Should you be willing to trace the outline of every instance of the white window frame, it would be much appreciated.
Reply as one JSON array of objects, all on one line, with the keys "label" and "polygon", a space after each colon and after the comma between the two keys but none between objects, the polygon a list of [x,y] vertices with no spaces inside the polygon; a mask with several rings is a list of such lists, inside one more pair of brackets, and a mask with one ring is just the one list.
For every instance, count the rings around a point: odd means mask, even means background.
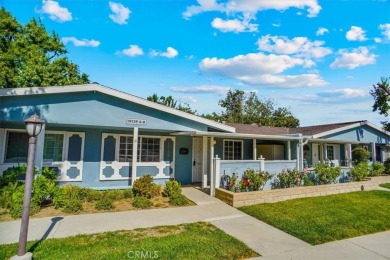
[{"label": "white window frame", "polygon": [[[335,146],[333,145],[327,145],[326,150],[327,148],[327,158],[325,158],[331,161],[335,160]],[[332,157],[334,158],[330,158],[329,153],[330,155],[328,148],[331,148],[332,152]]]},{"label": "white window frame", "polygon": [[[153,164],[158,162],[144,162],[141,161],[142,141],[143,138],[148,138],[159,139],[159,161],[163,161],[164,146],[163,142],[165,141],[164,136],[158,136],[152,135],[154,136],[146,135],[139,135],[138,138],[140,143],[136,145],[139,146],[139,151],[137,148],[137,163],[147,164],[149,163]],[[121,162],[119,161],[120,141],[120,137],[132,137],[133,139],[133,135],[129,134],[119,134],[103,133],[102,136],[101,157],[101,161],[103,161],[104,151],[104,141],[107,136],[112,136],[116,139],[115,152],[115,161],[116,161],[121,164],[128,164],[132,162],[133,161],[125,162]]]},{"label": "white window frame", "polygon": [[[66,160],[68,158],[65,158],[68,150],[68,139],[67,132],[63,131],[47,131],[45,132],[45,136],[46,138],[46,134],[52,134],[63,135],[63,139],[62,156],[62,162]],[[43,157],[43,162],[47,163],[48,162],[58,162],[60,161],[55,161],[48,159],[44,159]],[[42,155],[44,158],[44,151],[43,149],[43,155]],[[45,147],[45,139],[44,141],[44,145]],[[42,148],[44,149],[44,147]]]},{"label": "white window frame", "polygon": [[[225,142],[230,141],[236,142],[240,142],[241,144],[241,154],[240,159],[232,158],[234,159],[228,159],[231,160],[243,160],[243,155],[244,145],[243,140],[231,139],[223,139],[223,156],[224,160],[229,160],[225,158]],[[233,144],[233,154],[234,152],[234,142]],[[234,153],[233,156],[234,158]]]},{"label": "white window frame", "polygon": [[9,165],[16,165],[22,163],[27,163],[27,159],[26,162],[6,162],[7,149],[8,143],[8,136],[9,132],[26,133],[28,132],[26,130],[18,129],[5,129],[5,131],[3,139],[3,143],[4,145],[2,151],[2,156],[1,160],[2,164]]}]

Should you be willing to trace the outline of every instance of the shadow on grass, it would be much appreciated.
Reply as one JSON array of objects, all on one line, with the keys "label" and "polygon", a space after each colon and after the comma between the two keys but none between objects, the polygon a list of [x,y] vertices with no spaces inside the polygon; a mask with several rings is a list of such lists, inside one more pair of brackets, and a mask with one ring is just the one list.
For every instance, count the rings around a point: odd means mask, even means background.
[{"label": "shadow on grass", "polygon": [[55,217],[51,219],[52,222],[44,234],[41,238],[41,239],[35,242],[27,251],[33,253],[38,246],[45,240],[46,240],[53,229],[57,223],[63,219],[63,217]]}]

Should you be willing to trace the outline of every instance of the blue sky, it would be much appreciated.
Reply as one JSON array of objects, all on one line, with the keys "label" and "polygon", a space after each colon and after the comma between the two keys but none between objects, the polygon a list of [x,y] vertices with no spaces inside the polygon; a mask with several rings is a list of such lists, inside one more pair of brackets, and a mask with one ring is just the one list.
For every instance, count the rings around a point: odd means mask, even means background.
[{"label": "blue sky", "polygon": [[220,112],[218,102],[230,88],[257,92],[259,96],[274,99],[279,106],[289,107],[300,121],[302,126],[346,121],[367,120],[379,125],[385,118],[372,110],[373,100],[368,91],[382,78],[390,76],[390,3],[385,0],[277,0],[228,0],[224,1],[208,0],[115,0],[109,1],[75,0],[2,0],[0,4],[23,24],[34,18],[40,19],[48,31],[55,31],[66,45],[69,59],[79,65],[81,71],[89,75],[91,81],[145,98],[154,93],[166,96],[171,95],[179,101],[186,102],[200,113]]}]

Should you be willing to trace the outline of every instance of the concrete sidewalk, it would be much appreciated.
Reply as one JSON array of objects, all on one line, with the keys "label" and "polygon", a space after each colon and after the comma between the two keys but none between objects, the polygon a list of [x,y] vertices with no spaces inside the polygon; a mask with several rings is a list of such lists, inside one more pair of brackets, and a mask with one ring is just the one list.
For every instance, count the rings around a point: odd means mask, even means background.
[{"label": "concrete sidewalk", "polygon": [[[298,239],[256,219],[192,187],[187,187],[183,189],[183,194],[198,205],[185,207],[106,213],[78,215],[50,218],[30,219],[28,240],[66,237],[81,234],[89,234],[110,231],[135,229],[163,225],[172,225],[202,221],[210,222],[225,232],[244,242],[255,251],[263,256],[257,259],[367,259],[390,259],[390,231],[377,234],[314,246]],[[20,221],[0,222],[0,244],[17,243],[20,229]]]}]

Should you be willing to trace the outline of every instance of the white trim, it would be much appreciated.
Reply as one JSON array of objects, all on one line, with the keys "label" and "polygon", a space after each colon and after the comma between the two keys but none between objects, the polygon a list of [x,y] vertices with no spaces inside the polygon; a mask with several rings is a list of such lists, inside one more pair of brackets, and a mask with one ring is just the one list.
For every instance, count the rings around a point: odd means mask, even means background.
[{"label": "white trim", "polygon": [[363,121],[361,122],[360,122],[352,124],[342,127],[327,131],[316,134],[311,137],[314,138],[318,138],[333,134],[338,132],[347,130],[361,126],[367,125],[368,126],[378,131],[388,135],[390,136],[390,132],[388,132],[367,121]]},{"label": "white trim", "polygon": [[177,116],[193,121],[210,126],[210,127],[225,131],[234,133],[236,128],[213,121],[194,115],[147,100],[130,94],[107,87],[97,84],[81,84],[79,85],[58,86],[42,87],[22,88],[18,88],[0,89],[0,96],[12,96],[35,95],[55,94],[60,93],[65,93],[86,92],[95,91],[112,96],[128,101],[144,106],[168,113]]},{"label": "white trim", "polygon": [[1,163],[3,164],[16,165],[22,163],[27,163],[27,159],[26,162],[5,162],[7,153],[7,151],[6,149],[8,145],[8,136],[9,132],[27,133],[26,129],[21,129],[5,128],[3,144],[4,144],[2,154],[3,154],[3,158],[1,158]]},{"label": "white trim", "polygon": [[[243,160],[243,155],[244,155],[243,151],[244,147],[244,143],[243,140],[231,139],[223,139],[223,160],[227,160],[225,158],[225,141],[241,142],[241,159],[239,160]],[[233,148],[233,153],[234,151],[234,146]],[[233,161],[235,160],[230,160]]]},{"label": "white trim", "polygon": [[[133,182],[140,177],[136,176],[138,167],[157,167],[158,171],[159,171],[157,175],[152,177],[155,179],[165,179],[174,178],[175,174],[175,156],[176,138],[171,136],[144,135],[132,134],[122,134],[106,133],[102,133],[100,165],[99,174],[99,180],[103,181],[129,180],[130,178]],[[155,138],[160,140],[160,147],[159,151],[160,153],[158,162],[142,162],[138,160],[138,142],[137,144],[139,138],[142,143],[142,138]],[[136,158],[130,162],[119,162],[119,157],[120,137],[133,137],[133,144],[132,159]],[[110,163],[103,161],[104,151],[104,141],[108,136],[112,136],[115,140],[115,150],[114,161]],[[164,142],[169,139],[173,141],[173,157],[171,163],[167,163],[163,161],[164,157]],[[120,170],[126,166],[132,167],[132,174],[128,177],[124,177],[120,175]],[[103,174],[103,170],[107,167],[111,167],[115,173],[111,176],[107,177]],[[164,168],[168,166],[172,167],[172,172],[168,175],[163,174]],[[136,136],[137,142],[134,142],[134,136]],[[137,149],[134,149],[134,144],[137,148]],[[140,144],[140,149],[142,148]],[[139,158],[141,159],[141,155]]]},{"label": "white trim", "polygon": [[227,139],[232,138],[232,139],[236,138],[249,139],[270,140],[281,140],[285,141],[292,140],[299,140],[303,137],[299,136],[293,135],[269,135],[247,134],[235,133],[231,133],[211,132],[200,131],[196,132],[181,132],[171,133],[171,135],[178,136],[185,136],[200,137],[204,136],[211,137],[225,138]]}]

